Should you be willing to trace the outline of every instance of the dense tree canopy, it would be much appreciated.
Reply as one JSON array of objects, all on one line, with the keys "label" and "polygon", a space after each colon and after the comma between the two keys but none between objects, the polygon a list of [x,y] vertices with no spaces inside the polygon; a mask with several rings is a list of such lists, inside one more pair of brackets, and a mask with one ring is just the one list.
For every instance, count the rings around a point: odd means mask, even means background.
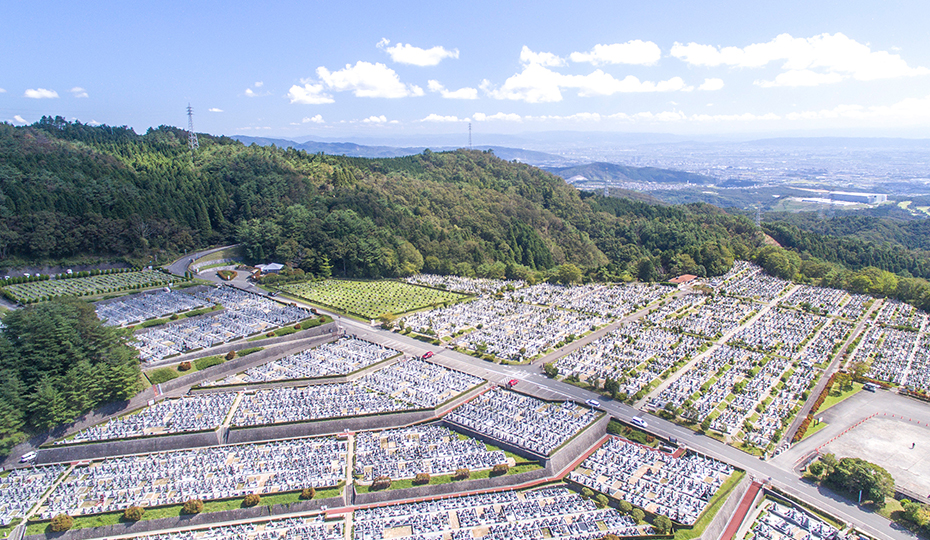
[{"label": "dense tree canopy", "polygon": [[139,390],[140,374],[137,351],[126,344],[130,335],[128,331],[103,326],[91,305],[76,299],[66,298],[33,305],[8,313],[3,320],[5,327],[0,332],[0,454],[4,454],[23,437],[23,429],[29,427],[44,429],[69,421],[100,404],[129,398]]}]

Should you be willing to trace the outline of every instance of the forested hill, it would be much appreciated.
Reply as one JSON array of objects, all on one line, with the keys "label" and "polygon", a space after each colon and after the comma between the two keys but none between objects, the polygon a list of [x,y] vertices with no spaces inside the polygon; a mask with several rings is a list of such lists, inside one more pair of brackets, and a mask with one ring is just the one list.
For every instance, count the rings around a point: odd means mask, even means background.
[{"label": "forested hill", "polygon": [[28,127],[0,126],[0,257],[23,259],[68,258],[79,254],[126,255],[143,259],[157,250],[173,254],[211,243],[242,240],[254,260],[288,261],[308,272],[375,277],[401,275],[417,270],[466,271],[496,264],[542,271],[567,262],[609,275],[636,274],[642,261],[644,277],[686,269],[719,273],[735,255],[751,251],[757,232],[745,218],[729,216],[708,205],[657,209],[644,204],[584,197],[558,177],[527,165],[503,161],[489,152],[461,151],[382,159],[347,158],[272,147],[246,146],[229,138],[199,135],[200,148],[191,159],[185,131],[163,126],[140,135],[125,127],[91,126],[49,118]]},{"label": "forested hill", "polygon": [[611,163],[598,162],[583,165],[564,167],[546,167],[547,170],[563,178],[567,179],[577,176],[582,176],[593,182],[616,182],[616,181],[706,185],[715,183],[714,178],[688,172],[648,167],[634,167]]},{"label": "forested hill", "polygon": [[277,261],[314,276],[395,277],[422,271],[493,277],[546,278],[571,262],[593,278],[654,280],[683,273],[713,276],[727,271],[735,257],[753,259],[778,276],[892,296],[930,307],[930,286],[920,278],[930,277],[930,257],[922,244],[913,249],[833,236],[772,224],[768,231],[791,251],[763,245],[763,232],[747,219],[706,204],[659,206],[617,197],[606,198],[576,190],[558,176],[524,164],[504,161],[487,151],[426,152],[406,157],[372,159],[316,154],[291,148],[248,146],[229,138],[199,134],[200,148],[191,156],[185,131],[163,126],[140,135],[125,127],[91,126],[49,117],[26,128],[0,124],[0,266],[41,260],[46,262],[80,256],[122,257],[140,263],[221,242],[241,241],[251,262]]}]

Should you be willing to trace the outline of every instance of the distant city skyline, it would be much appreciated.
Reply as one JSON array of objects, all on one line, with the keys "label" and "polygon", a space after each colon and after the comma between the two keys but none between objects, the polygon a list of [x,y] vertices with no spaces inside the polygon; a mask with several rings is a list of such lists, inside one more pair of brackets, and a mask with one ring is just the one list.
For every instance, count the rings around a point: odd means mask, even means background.
[{"label": "distant city skyline", "polygon": [[791,1],[770,5],[748,5],[744,2],[587,2],[577,6],[554,2],[514,3],[341,2],[201,3],[162,2],[146,4],[33,2],[4,4],[7,27],[0,40],[4,68],[0,73],[0,120],[17,125],[35,122],[43,115],[58,115],[92,124],[130,125],[138,132],[163,124],[186,127],[185,106],[192,104],[196,131],[218,134],[289,138],[401,137],[428,134],[465,134],[470,121],[476,134],[554,131],[650,132],[713,136],[768,134],[930,137],[930,36],[925,27],[930,8],[925,2]]}]

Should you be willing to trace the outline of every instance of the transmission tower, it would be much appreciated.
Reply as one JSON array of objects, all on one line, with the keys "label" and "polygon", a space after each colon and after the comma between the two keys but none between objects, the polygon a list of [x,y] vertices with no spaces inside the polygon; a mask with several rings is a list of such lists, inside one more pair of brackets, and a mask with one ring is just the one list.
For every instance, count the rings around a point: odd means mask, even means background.
[{"label": "transmission tower", "polygon": [[471,122],[469,122],[468,127],[469,136],[468,141],[468,145],[469,149],[472,149],[472,126]]},{"label": "transmission tower", "polygon": [[188,121],[189,141],[189,146],[192,153],[194,152],[194,150],[199,148],[199,144],[196,133],[194,132],[192,115],[193,116],[192,108],[189,103],[187,109]]}]

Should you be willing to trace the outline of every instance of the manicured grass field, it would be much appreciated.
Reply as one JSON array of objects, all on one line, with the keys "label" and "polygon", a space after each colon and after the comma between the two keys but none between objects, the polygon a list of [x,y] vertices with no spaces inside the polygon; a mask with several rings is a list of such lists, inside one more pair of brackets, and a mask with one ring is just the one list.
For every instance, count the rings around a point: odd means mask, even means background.
[{"label": "manicured grass field", "polygon": [[374,319],[386,313],[397,315],[415,310],[438,305],[458,302],[468,297],[465,295],[423,287],[390,280],[370,281],[326,280],[322,281],[291,284],[282,286],[282,290],[292,295],[322,306],[336,309],[345,313],[367,319]]},{"label": "manicured grass field", "polygon": [[3,288],[18,300],[24,302],[34,302],[57,296],[87,296],[127,290],[160,286],[179,281],[178,277],[169,275],[158,271],[138,271],[107,274],[78,278],[47,280],[9,285]]}]

